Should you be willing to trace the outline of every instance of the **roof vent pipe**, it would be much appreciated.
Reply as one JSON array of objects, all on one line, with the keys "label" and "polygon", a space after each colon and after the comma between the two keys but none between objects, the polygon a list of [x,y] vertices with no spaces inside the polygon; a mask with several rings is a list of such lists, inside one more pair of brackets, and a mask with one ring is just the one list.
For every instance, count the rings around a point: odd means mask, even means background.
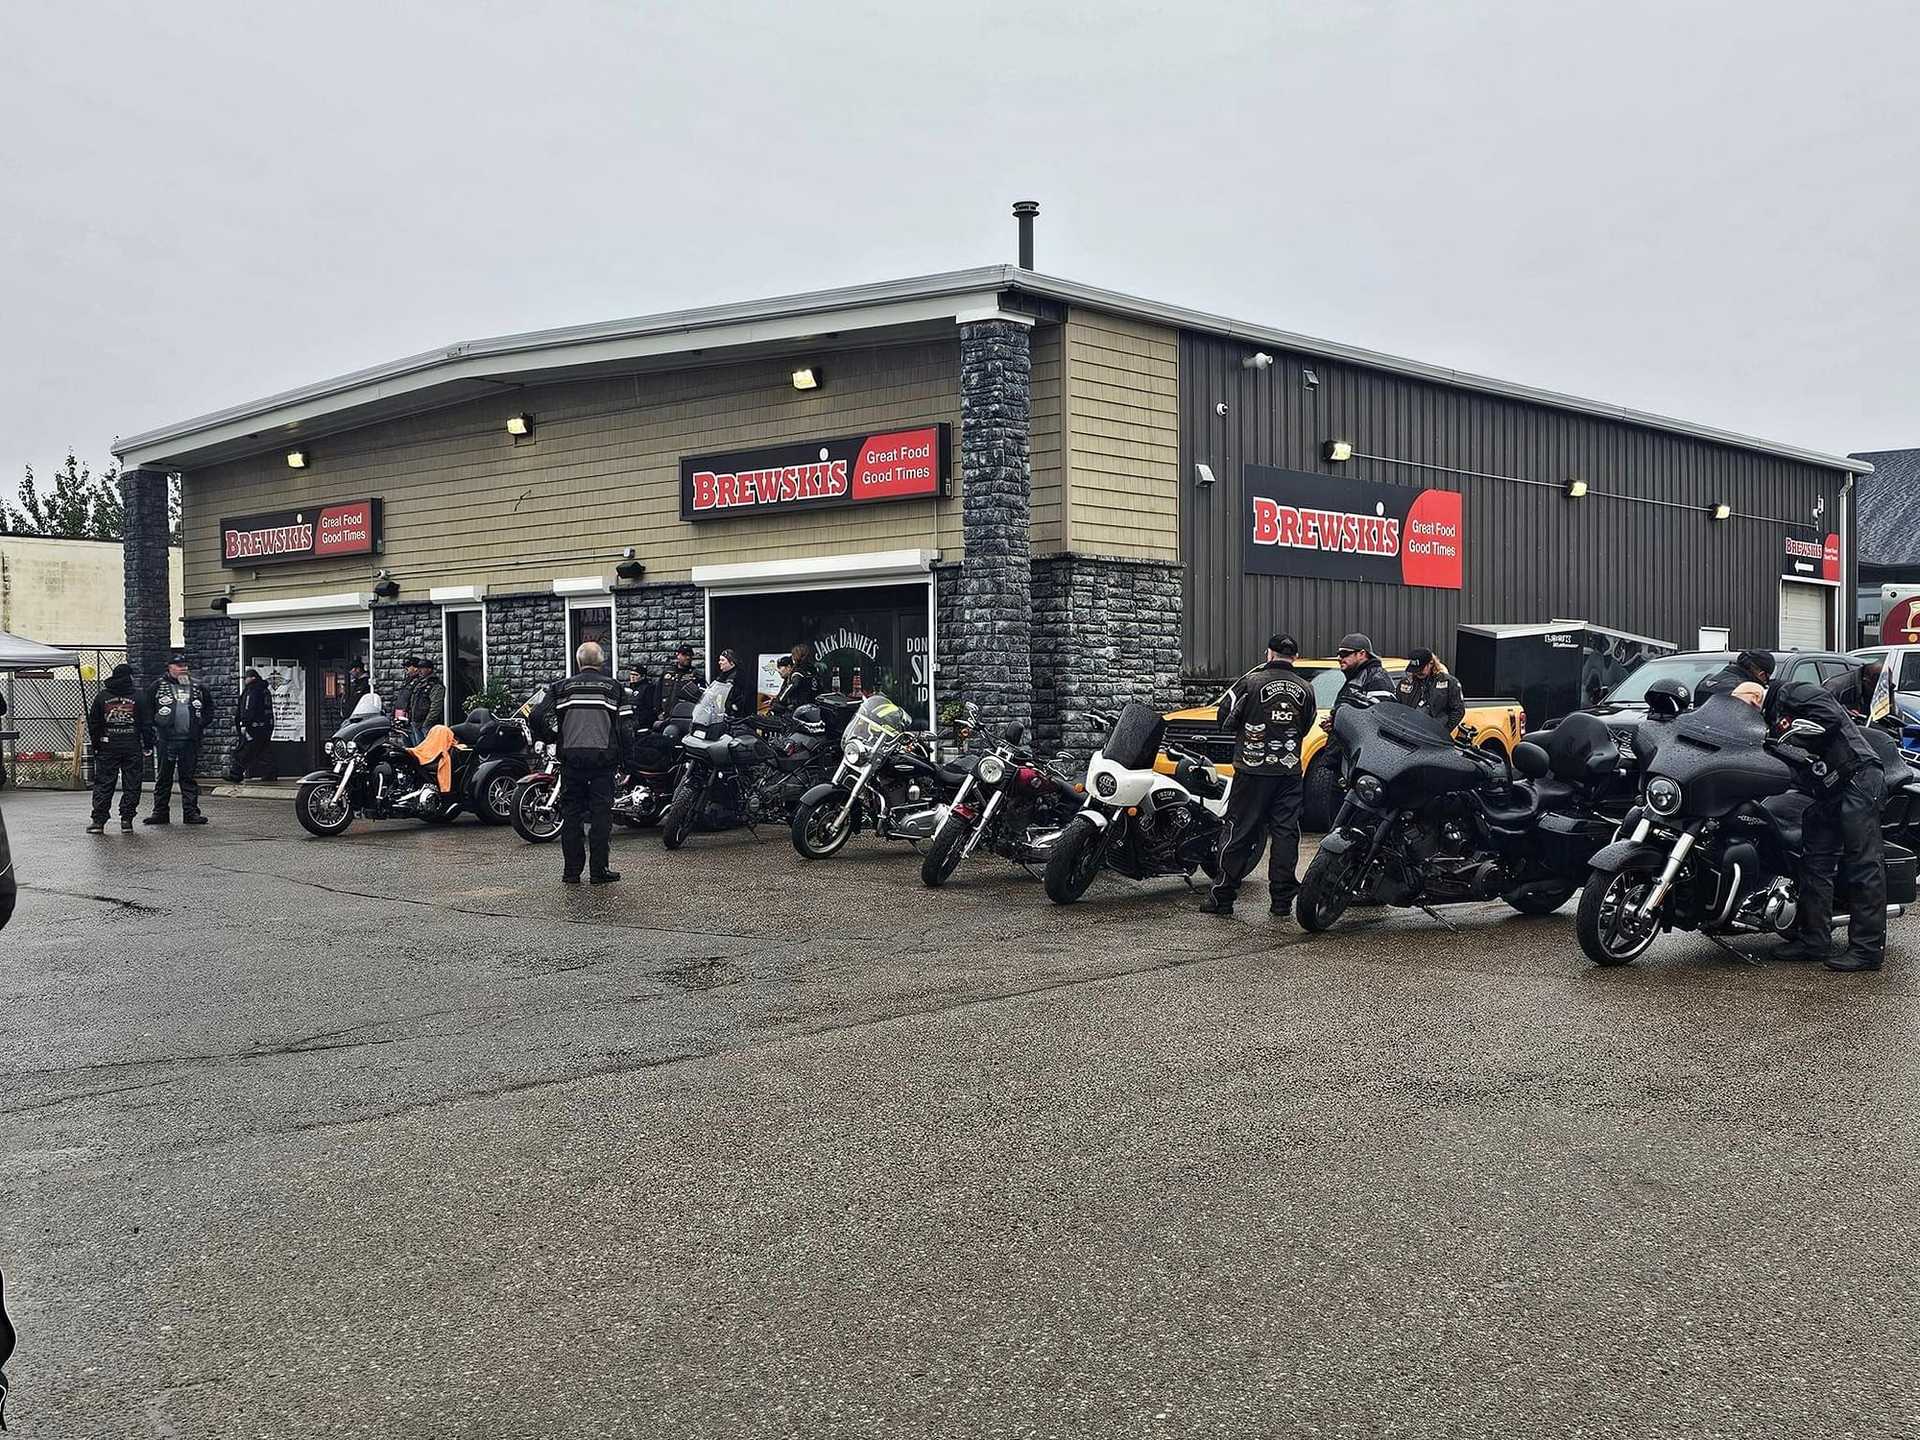
[{"label": "roof vent pipe", "polygon": [[1031,200],[1022,200],[1014,203],[1013,212],[1018,224],[1018,260],[1019,268],[1030,271],[1034,270],[1034,220],[1039,212],[1039,203]]}]

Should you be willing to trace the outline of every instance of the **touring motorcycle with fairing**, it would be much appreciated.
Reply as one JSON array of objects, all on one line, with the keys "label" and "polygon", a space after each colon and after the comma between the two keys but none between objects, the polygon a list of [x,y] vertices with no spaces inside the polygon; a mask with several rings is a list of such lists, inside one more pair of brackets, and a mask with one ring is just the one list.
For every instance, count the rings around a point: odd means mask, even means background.
[{"label": "touring motorcycle with fairing", "polygon": [[[405,719],[385,713],[378,693],[365,694],[324,747],[332,768],[313,771],[299,780],[294,801],[297,820],[310,833],[325,838],[345,833],[355,818],[375,820],[408,817],[434,823],[448,823],[470,804],[475,775],[484,759],[472,746],[458,742],[457,730],[446,760],[450,783],[442,788],[438,762],[421,763],[410,750]],[[477,738],[478,727],[468,733]]]},{"label": "touring motorcycle with fairing", "polygon": [[[908,713],[884,694],[866,696],[842,733],[840,760],[832,778],[807,790],[795,809],[790,827],[793,846],[802,859],[822,859],[837,853],[859,830],[870,829],[882,839],[931,840],[947,804],[966,779],[965,773],[934,758],[933,736],[915,731]],[[963,716],[955,735],[963,746],[971,731],[971,716]]]},{"label": "touring motorcycle with fairing", "polygon": [[731,825],[788,824],[802,796],[827,776],[839,750],[839,735],[854,704],[843,696],[827,695],[797,711],[791,722],[764,715],[729,720],[725,712],[729,682],[718,681],[709,686],[687,721],[687,731],[680,741],[684,768],[661,823],[661,841],[667,849],[679,849],[698,825],[721,829]]}]

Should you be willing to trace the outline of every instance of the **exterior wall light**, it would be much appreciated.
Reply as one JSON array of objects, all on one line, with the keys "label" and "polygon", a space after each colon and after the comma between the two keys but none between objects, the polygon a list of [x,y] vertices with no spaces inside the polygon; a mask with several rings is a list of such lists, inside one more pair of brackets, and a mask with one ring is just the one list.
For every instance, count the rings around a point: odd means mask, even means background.
[{"label": "exterior wall light", "polygon": [[1323,455],[1326,460],[1332,462],[1345,462],[1351,460],[1353,453],[1353,448],[1350,442],[1336,440],[1326,441],[1323,447]]},{"label": "exterior wall light", "polygon": [[377,599],[390,600],[397,598],[401,592],[401,588],[397,581],[392,578],[389,572],[382,570],[376,583],[372,588],[372,592]]},{"label": "exterior wall light", "polygon": [[1271,354],[1264,352],[1256,352],[1242,359],[1241,364],[1243,369],[1259,371],[1269,368],[1274,364],[1274,358]]},{"label": "exterior wall light", "polygon": [[1566,488],[1566,495],[1572,499],[1580,499],[1586,497],[1589,492],[1588,483],[1582,479],[1573,479],[1568,482]]},{"label": "exterior wall light", "polygon": [[809,366],[792,370],[791,381],[793,388],[799,391],[806,391],[819,389],[823,381],[823,372],[815,367]]},{"label": "exterior wall light", "polygon": [[1211,487],[1216,484],[1216,477],[1209,464],[1203,462],[1195,464],[1195,483],[1197,488],[1204,488]]},{"label": "exterior wall light", "polygon": [[1309,367],[1302,370],[1302,382],[1305,387],[1311,389],[1317,389],[1321,382],[1315,370]]},{"label": "exterior wall light", "polygon": [[305,468],[308,462],[306,453],[301,450],[293,450],[286,453],[286,462],[289,467],[295,469]]},{"label": "exterior wall light", "polygon": [[230,596],[223,594],[214,597],[210,602],[209,608],[215,612],[223,614],[227,611],[230,603]]},{"label": "exterior wall light", "polygon": [[1732,513],[1729,503],[1719,502],[1712,507],[1711,515],[1713,520],[1717,522],[1729,519]]},{"label": "exterior wall light", "polygon": [[531,428],[531,416],[522,414],[509,417],[506,423],[506,432],[513,436],[520,437],[529,435]]}]

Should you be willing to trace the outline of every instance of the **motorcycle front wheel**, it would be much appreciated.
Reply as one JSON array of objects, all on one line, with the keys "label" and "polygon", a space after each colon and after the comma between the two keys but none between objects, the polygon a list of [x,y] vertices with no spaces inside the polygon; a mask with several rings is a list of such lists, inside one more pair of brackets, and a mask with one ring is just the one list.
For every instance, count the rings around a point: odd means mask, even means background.
[{"label": "motorcycle front wheel", "polygon": [[1099,827],[1084,818],[1076,818],[1062,832],[1049,858],[1044,875],[1045,890],[1050,900],[1057,904],[1070,904],[1082,897],[1097,875],[1102,865],[1105,834]]},{"label": "motorcycle front wheel", "polygon": [[969,827],[962,819],[949,813],[935,834],[923,859],[921,873],[922,883],[931,888],[938,888],[951,878],[957,868],[969,837]]},{"label": "motorcycle front wheel", "polygon": [[330,780],[302,783],[297,790],[295,800],[296,816],[301,826],[314,836],[330,838],[345,832],[353,820],[351,799],[345,796],[335,803],[333,796],[338,782]]},{"label": "motorcycle front wheel", "polygon": [[662,823],[661,838],[665,849],[674,850],[680,848],[691,832],[700,800],[700,791],[683,783],[676,790]]},{"label": "motorcycle front wheel", "polygon": [[1295,917],[1302,928],[1312,933],[1324,932],[1337,922],[1352,902],[1352,882],[1357,876],[1363,858],[1352,850],[1339,853],[1321,850],[1308,867],[1295,902]]},{"label": "motorcycle front wheel", "polygon": [[545,844],[557,839],[561,826],[558,805],[548,806],[542,804],[551,782],[544,780],[521,784],[516,791],[510,820],[516,833],[528,844]]},{"label": "motorcycle front wheel", "polygon": [[854,832],[854,814],[846,805],[845,795],[838,789],[825,796],[811,801],[802,801],[796,809],[790,826],[793,845],[801,857],[809,860],[827,858],[844,848]]},{"label": "motorcycle front wheel", "polygon": [[1582,949],[1592,962],[1605,968],[1629,964],[1645,953],[1661,930],[1659,913],[1642,922],[1635,912],[1657,880],[1659,867],[1647,861],[1630,863],[1614,874],[1596,873],[1590,876],[1582,892],[1575,927]]}]

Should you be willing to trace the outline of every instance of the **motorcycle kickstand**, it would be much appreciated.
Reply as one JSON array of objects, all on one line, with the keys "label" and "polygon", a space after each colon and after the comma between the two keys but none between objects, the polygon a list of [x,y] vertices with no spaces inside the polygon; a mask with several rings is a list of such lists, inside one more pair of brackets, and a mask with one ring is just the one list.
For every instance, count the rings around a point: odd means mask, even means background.
[{"label": "motorcycle kickstand", "polygon": [[1726,941],[1717,935],[1702,931],[1703,936],[1741,964],[1756,968],[1764,968],[1762,962],[1735,949]]},{"label": "motorcycle kickstand", "polygon": [[1459,934],[1458,929],[1453,924],[1431,907],[1423,905],[1414,906],[1438,924],[1451,933]]}]

